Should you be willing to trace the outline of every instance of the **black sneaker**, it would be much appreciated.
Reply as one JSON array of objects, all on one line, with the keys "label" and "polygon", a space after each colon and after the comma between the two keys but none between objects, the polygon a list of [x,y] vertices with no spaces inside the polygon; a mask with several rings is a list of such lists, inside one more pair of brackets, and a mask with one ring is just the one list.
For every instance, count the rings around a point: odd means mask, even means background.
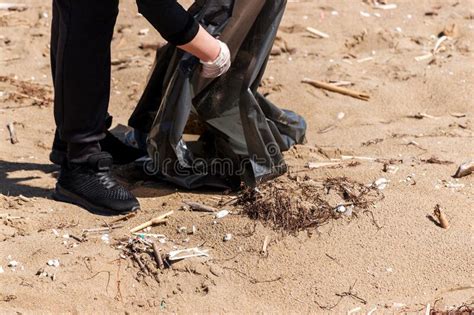
[{"label": "black sneaker", "polygon": [[137,199],[133,196],[131,192],[114,180],[110,172],[110,168],[112,164],[112,157],[107,153],[103,152],[91,155],[86,163],[77,164],[73,163],[64,163],[61,170],[53,197],[55,200],[78,205],[96,214],[115,215],[124,214],[138,210],[140,206]]}]

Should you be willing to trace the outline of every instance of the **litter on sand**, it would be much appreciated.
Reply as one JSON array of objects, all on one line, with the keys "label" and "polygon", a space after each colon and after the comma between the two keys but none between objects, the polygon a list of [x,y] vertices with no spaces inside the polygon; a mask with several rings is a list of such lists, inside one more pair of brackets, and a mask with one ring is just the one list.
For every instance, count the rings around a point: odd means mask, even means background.
[{"label": "litter on sand", "polygon": [[373,186],[379,190],[383,190],[388,186],[389,180],[385,178],[378,178],[373,184]]},{"label": "litter on sand", "polygon": [[461,164],[453,177],[456,178],[461,178],[472,174],[473,172],[474,174],[474,160],[470,160]]},{"label": "litter on sand", "polygon": [[168,253],[168,260],[171,261],[175,261],[188,258],[197,257],[209,257],[209,253],[208,255],[209,250],[205,249],[201,249],[196,247],[194,248],[185,249],[179,250],[175,250]]},{"label": "litter on sand", "polygon": [[215,214],[215,218],[217,219],[221,219],[225,217],[231,213],[227,210],[222,210]]},{"label": "litter on sand", "polygon": [[444,212],[441,208],[439,204],[438,203],[435,207],[434,211],[434,215],[438,220],[440,226],[444,229],[448,229],[450,226],[449,222]]},{"label": "litter on sand", "polygon": [[50,259],[52,260],[48,260],[47,265],[50,266],[55,267],[59,267],[60,265],[60,263],[58,259]]},{"label": "litter on sand", "polygon": [[169,211],[142,224],[130,230],[131,233],[135,233],[144,229],[151,226],[159,224],[166,223],[168,217],[172,215],[175,212],[173,211]]}]

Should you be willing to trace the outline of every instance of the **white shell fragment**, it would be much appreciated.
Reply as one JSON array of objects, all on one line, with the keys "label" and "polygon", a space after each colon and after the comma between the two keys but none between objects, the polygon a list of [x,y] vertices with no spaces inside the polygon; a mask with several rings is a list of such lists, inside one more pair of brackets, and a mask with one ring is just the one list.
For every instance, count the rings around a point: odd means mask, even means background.
[{"label": "white shell fragment", "polygon": [[346,212],[346,207],[343,205],[339,205],[335,210],[337,211],[335,212],[342,213]]},{"label": "white shell fragment", "polygon": [[344,215],[349,217],[352,216],[353,211],[354,207],[353,205],[347,206],[347,207],[343,205],[340,205],[335,208],[335,210],[336,212]]},{"label": "white shell fragment", "polygon": [[168,258],[170,261],[174,261],[188,258],[197,257],[203,257],[201,256],[207,257],[209,256],[208,251],[210,250],[206,250],[200,249],[196,247],[197,248],[192,248],[180,250],[175,250],[168,253]]},{"label": "white shell fragment", "polygon": [[50,266],[55,267],[59,267],[60,265],[60,263],[58,259],[50,259],[52,260],[48,260],[47,265]]},{"label": "white shell fragment", "polygon": [[472,174],[473,172],[474,174],[474,160],[470,160],[470,161],[465,162],[459,166],[459,167],[456,173],[453,177],[456,178],[461,178]]},{"label": "white shell fragment", "polygon": [[232,236],[233,238],[232,234],[228,233],[230,234],[226,234],[223,239],[225,242],[232,240]]},{"label": "white shell fragment", "polygon": [[221,219],[225,217],[231,213],[227,210],[222,210],[215,214],[215,218],[217,219]]},{"label": "white shell fragment", "polygon": [[18,266],[19,264],[20,263],[14,260],[13,260],[8,263],[8,267],[14,268]]},{"label": "white shell fragment", "polygon": [[388,186],[389,180],[385,178],[380,178],[374,182],[373,185],[373,186],[379,190],[383,190]]},{"label": "white shell fragment", "polygon": [[101,236],[101,240],[106,244],[109,244],[110,242],[109,234],[104,234]]}]

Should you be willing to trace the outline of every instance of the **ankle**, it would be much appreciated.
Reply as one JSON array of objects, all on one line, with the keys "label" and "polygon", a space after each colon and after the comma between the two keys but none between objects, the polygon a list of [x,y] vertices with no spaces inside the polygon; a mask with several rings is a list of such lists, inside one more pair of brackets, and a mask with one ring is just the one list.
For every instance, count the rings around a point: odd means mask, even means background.
[{"label": "ankle", "polygon": [[101,152],[101,147],[98,141],[97,142],[87,143],[69,143],[68,148],[67,157],[69,162],[79,164],[87,162],[90,156]]}]

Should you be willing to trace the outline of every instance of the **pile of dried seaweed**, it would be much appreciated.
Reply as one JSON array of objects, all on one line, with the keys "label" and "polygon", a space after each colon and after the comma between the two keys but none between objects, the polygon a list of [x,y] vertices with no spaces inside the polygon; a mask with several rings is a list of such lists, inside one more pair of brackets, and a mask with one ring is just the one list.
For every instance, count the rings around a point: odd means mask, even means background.
[{"label": "pile of dried seaweed", "polygon": [[331,220],[337,219],[343,216],[357,216],[358,210],[366,210],[377,201],[383,198],[381,192],[372,186],[355,182],[344,177],[330,178],[318,181],[307,178],[303,179],[288,177],[283,177],[263,184],[256,189],[245,189],[239,197],[239,202],[243,207],[243,212],[253,219],[262,221],[270,224],[279,230],[292,233],[303,230],[317,227],[327,223]]}]

